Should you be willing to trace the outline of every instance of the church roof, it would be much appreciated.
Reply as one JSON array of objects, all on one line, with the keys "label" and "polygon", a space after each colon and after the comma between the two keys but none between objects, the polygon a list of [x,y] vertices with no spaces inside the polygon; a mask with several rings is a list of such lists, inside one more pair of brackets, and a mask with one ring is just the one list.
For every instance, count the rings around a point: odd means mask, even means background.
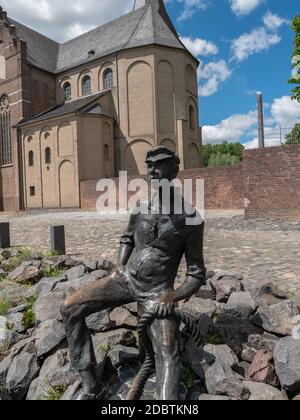
[{"label": "church roof", "polygon": [[[104,91],[93,94],[74,100],[66,102],[61,103],[55,106],[36,116],[29,120],[21,122],[16,126],[20,126],[19,127],[50,119],[51,118],[56,118],[61,116],[75,113],[80,111],[92,104],[99,98],[104,96],[110,92],[110,90],[106,90]],[[103,113],[102,114],[110,117],[112,116],[107,114]]]},{"label": "church roof", "polygon": [[[101,26],[74,39],[62,44],[56,42],[17,22],[10,19],[11,24],[15,25],[17,36],[27,42],[28,54],[28,59],[29,63],[52,73],[58,73],[89,62],[113,53],[132,48],[155,44],[179,49],[186,50],[185,46],[181,42],[173,26],[169,24],[170,20],[167,20],[165,14],[161,14],[159,10],[154,6],[152,2],[148,2],[145,6]],[[89,52],[93,50],[93,55],[89,57]]]}]

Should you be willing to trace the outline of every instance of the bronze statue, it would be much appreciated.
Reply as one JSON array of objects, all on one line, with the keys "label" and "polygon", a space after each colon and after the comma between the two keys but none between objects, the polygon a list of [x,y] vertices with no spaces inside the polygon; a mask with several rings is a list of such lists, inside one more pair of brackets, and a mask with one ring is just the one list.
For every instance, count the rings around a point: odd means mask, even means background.
[{"label": "bronze statue", "polygon": [[[161,190],[157,191],[158,200],[151,200],[147,205],[149,210],[148,214],[137,210],[131,215],[128,227],[121,240],[116,271],[106,278],[99,280],[77,292],[65,301],[61,308],[70,350],[71,368],[81,373],[82,387],[78,400],[96,399],[101,393],[101,387],[96,378],[95,369],[96,362],[91,337],[85,322],[85,317],[108,308],[113,308],[133,302],[138,302],[139,316],[155,307],[161,318],[154,321],[149,330],[155,356],[156,374],[156,400],[177,400],[179,379],[179,326],[177,321],[169,317],[178,301],[189,299],[205,282],[206,272],[203,257],[203,244],[204,222],[192,225],[186,223],[187,217],[192,217],[184,211],[180,214],[174,213],[175,189],[171,188],[170,214],[164,214]],[[147,153],[148,176],[151,181],[166,179],[170,182],[178,176],[180,160],[175,153],[164,147],[158,147]],[[178,289],[174,290],[174,283],[183,255],[187,263],[186,279]],[[199,215],[194,210],[193,218]]]}]

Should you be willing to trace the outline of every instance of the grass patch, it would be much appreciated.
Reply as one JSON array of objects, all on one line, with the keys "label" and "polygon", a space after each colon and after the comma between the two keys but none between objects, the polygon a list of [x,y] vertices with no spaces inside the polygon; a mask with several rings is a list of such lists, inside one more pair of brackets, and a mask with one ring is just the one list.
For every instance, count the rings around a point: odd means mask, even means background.
[{"label": "grass patch", "polygon": [[43,276],[49,278],[54,278],[58,277],[63,274],[66,270],[63,270],[58,268],[48,267],[50,268],[46,268],[42,269]]},{"label": "grass patch", "polygon": [[50,387],[49,387],[46,393],[43,398],[43,400],[54,401],[60,400],[63,395],[66,391],[68,387],[67,385],[56,385],[58,386]]},{"label": "grass patch", "polygon": [[207,334],[203,336],[203,340],[206,345],[208,344],[215,345],[221,345],[225,343],[225,339],[224,335],[220,332],[213,331],[212,329],[210,330],[209,330]]},{"label": "grass patch", "polygon": [[0,300],[0,316],[5,316],[9,313],[8,312],[12,307],[12,306],[11,302],[4,300]]},{"label": "grass patch", "polygon": [[190,366],[186,371],[185,379],[184,381],[185,385],[189,391],[193,388],[195,380],[196,380],[196,376],[194,372]]},{"label": "grass patch", "polygon": [[97,347],[99,350],[105,354],[108,354],[110,352],[111,348],[112,347],[108,344],[99,344]]},{"label": "grass patch", "polygon": [[0,282],[6,281],[7,279],[7,274],[1,274],[0,277]]},{"label": "grass patch", "polygon": [[33,310],[33,306],[36,300],[37,300],[37,296],[32,296],[26,299],[26,305],[25,310],[23,314],[22,324],[26,331],[34,327],[35,327],[37,321],[36,320],[36,315],[34,311]]}]

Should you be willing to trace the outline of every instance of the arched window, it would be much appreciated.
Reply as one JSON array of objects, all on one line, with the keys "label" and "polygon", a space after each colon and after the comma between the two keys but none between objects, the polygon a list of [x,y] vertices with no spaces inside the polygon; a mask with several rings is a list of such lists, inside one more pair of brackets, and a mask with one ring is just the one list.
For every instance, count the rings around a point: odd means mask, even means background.
[{"label": "arched window", "polygon": [[194,107],[191,105],[190,104],[189,111],[189,119],[190,129],[194,130],[195,128],[195,114]]},{"label": "arched window", "polygon": [[10,113],[10,101],[7,95],[2,95],[0,102],[0,141],[1,165],[8,165],[12,163],[12,157],[11,136]]},{"label": "arched window", "polygon": [[107,162],[109,161],[109,147],[108,145],[104,145],[104,161]]},{"label": "arched window", "polygon": [[45,162],[46,164],[50,164],[51,162],[51,150],[48,146],[45,150]]},{"label": "arched window", "polygon": [[82,81],[82,95],[85,96],[91,94],[91,80],[90,76],[85,76]]},{"label": "arched window", "polygon": [[70,101],[72,98],[72,91],[71,84],[68,82],[67,82],[63,85],[65,101]]},{"label": "arched window", "polygon": [[34,167],[34,153],[33,151],[29,151],[28,156],[28,165],[32,167],[33,165]]},{"label": "arched window", "polygon": [[105,70],[103,76],[103,83],[104,89],[111,89],[113,86],[113,73],[112,69],[109,68]]}]

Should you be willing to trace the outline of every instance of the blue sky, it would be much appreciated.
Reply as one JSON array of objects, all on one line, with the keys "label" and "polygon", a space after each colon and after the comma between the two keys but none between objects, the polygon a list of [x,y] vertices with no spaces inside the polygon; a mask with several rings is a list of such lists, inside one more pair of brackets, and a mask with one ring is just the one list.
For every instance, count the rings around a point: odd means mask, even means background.
[{"label": "blue sky", "polygon": [[[279,126],[292,127],[296,121],[300,121],[300,104],[290,100],[291,86],[286,82],[291,74],[291,56],[293,36],[290,26],[291,18],[300,12],[300,0],[165,0],[168,11],[184,43],[200,60],[198,75],[199,83],[199,109],[200,123],[203,128],[204,142],[241,141],[249,147],[255,147],[257,143],[256,91],[261,90],[264,94],[267,145],[275,145],[279,144]],[[1,0],[2,5],[11,17],[59,41],[67,40],[132,10],[133,0],[63,0]]]}]

